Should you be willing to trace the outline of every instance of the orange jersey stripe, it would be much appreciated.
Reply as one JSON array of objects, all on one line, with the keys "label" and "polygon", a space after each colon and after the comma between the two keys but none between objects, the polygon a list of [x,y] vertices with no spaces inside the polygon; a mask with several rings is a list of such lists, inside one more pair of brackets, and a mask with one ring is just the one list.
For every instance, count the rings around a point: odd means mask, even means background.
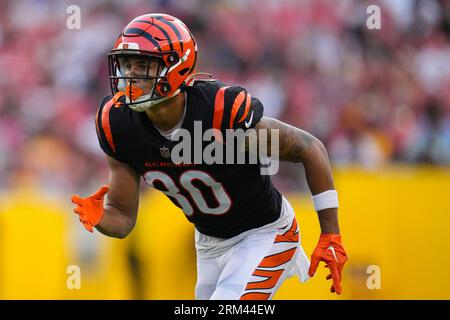
[{"label": "orange jersey stripe", "polygon": [[233,128],[233,126],[234,120],[241,105],[245,97],[245,92],[243,91],[241,91],[237,96],[234,101],[232,108],[230,120],[230,124],[229,128]]},{"label": "orange jersey stripe", "polygon": [[293,256],[297,247],[290,249],[273,255],[267,256],[262,260],[258,267],[263,267],[267,268],[280,266],[281,265],[289,261]]},{"label": "orange jersey stripe", "polygon": [[100,133],[98,125],[99,109],[98,109],[96,114],[95,121],[96,131],[99,138],[100,138]]},{"label": "orange jersey stripe", "polygon": [[128,25],[126,29],[133,28],[140,29],[144,31],[150,27],[148,26],[152,24],[152,21],[150,21],[145,19],[143,20],[139,20],[135,21],[132,25]]},{"label": "orange jersey stripe", "polygon": [[171,17],[167,15],[163,15],[162,17],[153,17],[153,23],[158,22],[158,25],[164,27],[164,28],[168,33],[170,30],[172,40],[173,42],[176,38],[178,41],[174,41],[179,44],[179,49],[182,53],[183,51],[183,34],[184,32],[177,27],[177,23],[173,23],[173,21]]},{"label": "orange jersey stripe", "polygon": [[243,115],[239,121],[238,122],[240,123],[245,120],[247,116],[250,109],[251,100],[251,96],[249,92],[247,95],[245,110]]},{"label": "orange jersey stripe", "polygon": [[[213,128],[219,130],[221,129],[222,119],[223,119],[224,107],[224,98],[225,90],[230,87],[228,86],[219,89],[217,93],[215,98],[215,102],[213,120]],[[221,141],[220,136],[215,138],[219,139],[221,143]]]},{"label": "orange jersey stripe", "polygon": [[283,272],[284,272],[284,269],[274,270],[264,270],[256,269],[253,275],[268,278],[266,279],[261,281],[249,282],[246,287],[246,290],[259,289],[270,289],[274,288]]},{"label": "orange jersey stripe", "polygon": [[268,300],[271,294],[267,293],[251,292],[253,293],[247,293],[241,296],[240,300]]},{"label": "orange jersey stripe", "polygon": [[102,124],[102,128],[104,132],[108,142],[114,153],[115,151],[115,145],[112,136],[109,119],[109,113],[111,108],[114,104],[114,99],[112,98],[107,102],[103,108],[102,112],[102,116],[101,120]]}]

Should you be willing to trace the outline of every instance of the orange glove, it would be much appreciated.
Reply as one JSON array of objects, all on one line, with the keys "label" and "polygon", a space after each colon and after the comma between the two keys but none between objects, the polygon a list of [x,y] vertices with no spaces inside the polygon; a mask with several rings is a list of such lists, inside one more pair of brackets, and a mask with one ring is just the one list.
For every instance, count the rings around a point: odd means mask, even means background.
[{"label": "orange glove", "polygon": [[332,279],[333,283],[330,290],[332,293],[336,292],[339,296],[342,292],[341,282],[343,266],[348,259],[344,247],[342,246],[340,234],[321,234],[317,245],[311,257],[311,264],[308,273],[310,277],[313,277],[321,260],[326,263],[326,267],[330,269],[331,274],[326,277],[327,280]]},{"label": "orange glove", "polygon": [[77,195],[72,195],[71,199],[72,203],[77,205],[74,210],[75,213],[79,215],[79,219],[87,230],[92,233],[95,226],[98,225],[102,218],[104,213],[103,206],[103,198],[105,194],[109,191],[109,187],[106,185],[104,185],[92,195],[86,198],[82,198]]}]

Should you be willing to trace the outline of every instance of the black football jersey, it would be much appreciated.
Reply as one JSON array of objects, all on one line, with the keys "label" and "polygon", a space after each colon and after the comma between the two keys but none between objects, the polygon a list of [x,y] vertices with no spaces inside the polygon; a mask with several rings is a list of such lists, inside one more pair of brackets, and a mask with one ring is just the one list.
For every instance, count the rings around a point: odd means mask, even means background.
[{"label": "black football jersey", "polygon": [[[105,153],[119,161],[126,163],[142,176],[148,185],[163,192],[177,206],[183,211],[189,221],[193,223],[198,231],[206,235],[222,238],[230,238],[243,232],[276,221],[280,215],[282,197],[273,185],[269,175],[261,175],[261,163],[248,164],[211,164],[190,162],[186,163],[173,163],[170,154],[177,142],[166,139],[151,122],[145,112],[135,112],[128,107],[116,104],[110,95],[104,98],[97,113],[96,120],[96,129],[101,148]],[[214,128],[222,132],[225,138],[227,129],[238,129],[247,130],[254,127],[263,116],[263,106],[259,100],[253,97],[243,87],[229,86],[217,80],[196,81],[193,86],[185,87],[186,97],[186,111],[181,127],[194,135],[194,122],[200,123],[203,131]],[[203,149],[209,142],[202,142]]]}]

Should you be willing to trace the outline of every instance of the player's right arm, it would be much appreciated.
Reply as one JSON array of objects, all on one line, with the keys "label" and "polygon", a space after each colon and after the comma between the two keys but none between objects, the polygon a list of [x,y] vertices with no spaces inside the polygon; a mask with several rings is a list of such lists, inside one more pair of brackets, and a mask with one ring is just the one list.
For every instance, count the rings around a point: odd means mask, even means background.
[{"label": "player's right arm", "polygon": [[137,172],[126,164],[116,160],[110,156],[106,156],[110,171],[108,184],[110,189],[105,197],[103,206],[104,214],[100,222],[96,227],[98,231],[110,237],[123,238],[127,236],[132,231],[136,222],[139,203],[139,186],[140,178]]},{"label": "player's right arm", "polygon": [[139,176],[130,166],[106,155],[110,171],[108,185],[100,188],[97,192],[86,198],[82,198],[77,195],[72,196],[72,202],[77,205],[73,212],[78,214],[82,223],[88,231],[93,232],[93,227],[96,227],[98,231],[108,236],[118,238],[125,238],[132,230],[136,222],[139,202]]},{"label": "player's right arm", "polygon": [[120,150],[120,146],[124,144],[121,138],[121,132],[126,131],[122,126],[120,109],[114,106],[115,101],[113,97],[109,96],[104,98],[97,112],[95,119],[96,131],[100,147],[106,155],[106,159],[110,170],[108,185],[103,186],[96,192],[87,198],[82,198],[77,195],[72,196],[72,202],[77,205],[74,210],[79,216],[80,221],[88,231],[93,232],[94,226],[100,232],[110,237],[123,238],[129,234],[135,225],[137,215],[139,199],[139,183],[140,179],[138,173],[128,165],[126,160]]}]

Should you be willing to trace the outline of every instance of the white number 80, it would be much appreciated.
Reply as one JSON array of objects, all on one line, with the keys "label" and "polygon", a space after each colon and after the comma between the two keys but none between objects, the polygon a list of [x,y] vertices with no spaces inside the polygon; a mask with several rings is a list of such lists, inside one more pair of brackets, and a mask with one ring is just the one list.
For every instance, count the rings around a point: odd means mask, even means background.
[{"label": "white number 80", "polygon": [[[184,189],[188,191],[191,197],[200,211],[205,214],[220,215],[226,213],[231,206],[231,199],[220,182],[218,182],[208,174],[202,171],[194,170],[190,170],[183,173],[180,177],[180,184]],[[180,205],[183,211],[187,216],[191,216],[193,214],[194,210],[188,199],[180,193],[180,189],[176,185],[172,178],[168,175],[160,171],[149,171],[144,176],[146,183],[155,189],[154,182],[159,181],[164,185],[167,190],[162,192],[167,196],[175,198]],[[219,206],[211,209],[206,202],[200,190],[191,183],[195,180],[199,180],[207,186],[211,188],[212,193],[219,204]]]}]

